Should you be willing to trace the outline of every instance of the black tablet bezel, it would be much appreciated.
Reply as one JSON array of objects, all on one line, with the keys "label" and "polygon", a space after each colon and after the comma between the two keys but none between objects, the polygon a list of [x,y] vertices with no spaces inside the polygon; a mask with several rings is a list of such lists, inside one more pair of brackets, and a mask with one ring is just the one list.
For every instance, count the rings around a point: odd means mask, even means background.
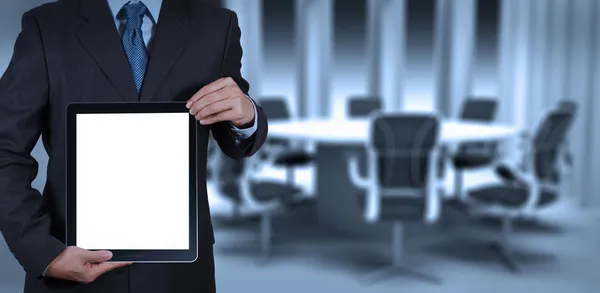
[{"label": "black tablet bezel", "polygon": [[[159,103],[72,103],[67,106],[66,113],[66,172],[67,176],[66,181],[66,242],[67,246],[76,246],[76,230],[77,225],[76,202],[77,198],[76,189],[76,131],[77,127],[76,118],[78,114],[150,113],[189,113],[185,103],[175,102]],[[189,115],[189,155],[190,159],[189,182],[189,236],[189,250],[110,250],[113,254],[111,261],[140,262],[194,262],[198,255],[198,222],[197,151],[196,132],[197,122],[193,115]]]}]

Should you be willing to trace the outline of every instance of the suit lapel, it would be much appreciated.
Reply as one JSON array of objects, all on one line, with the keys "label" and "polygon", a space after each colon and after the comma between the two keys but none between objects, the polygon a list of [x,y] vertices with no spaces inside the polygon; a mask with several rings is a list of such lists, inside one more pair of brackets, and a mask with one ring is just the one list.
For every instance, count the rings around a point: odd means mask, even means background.
[{"label": "suit lapel", "polygon": [[80,2],[81,4],[81,14],[85,21],[81,28],[77,32],[77,36],[85,48],[94,59],[109,80],[115,87],[121,95],[124,100],[129,102],[138,101],[138,95],[135,87],[126,55],[123,49],[122,44],[108,5],[105,0],[84,0]]},{"label": "suit lapel", "polygon": [[190,13],[189,15],[190,8],[186,6],[187,1],[183,1],[163,0],[160,15],[152,42],[149,58],[149,62],[143,86],[141,92],[140,101],[149,101],[153,100],[156,93],[170,69],[187,44],[189,33]]}]

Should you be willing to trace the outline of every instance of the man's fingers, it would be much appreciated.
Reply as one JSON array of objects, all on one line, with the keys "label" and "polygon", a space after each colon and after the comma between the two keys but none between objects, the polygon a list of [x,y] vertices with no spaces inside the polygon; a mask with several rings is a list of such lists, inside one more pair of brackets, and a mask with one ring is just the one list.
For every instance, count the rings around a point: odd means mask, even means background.
[{"label": "man's fingers", "polygon": [[80,252],[83,259],[83,261],[87,262],[98,263],[102,263],[111,259],[113,254],[109,251],[91,251],[83,250]]},{"label": "man's fingers", "polygon": [[195,94],[189,99],[187,104],[188,106],[196,102],[201,98],[206,95],[221,89],[228,85],[232,82],[232,78],[221,78],[214,82],[207,85],[202,88]]},{"label": "man's fingers", "polygon": [[118,268],[127,266],[133,264],[130,262],[107,262],[99,264],[100,267],[105,267],[101,269],[106,269],[104,270],[109,271]]},{"label": "man's fingers", "polygon": [[200,121],[201,124],[206,125],[214,124],[215,123],[225,121],[233,121],[237,119],[238,119],[237,114],[234,110],[228,110],[210,116],[202,119]]},{"label": "man's fingers", "polygon": [[234,101],[225,99],[211,104],[205,107],[195,115],[196,119],[199,120],[199,121],[216,114],[232,109],[234,105]]},{"label": "man's fingers", "polygon": [[190,114],[195,116],[197,114],[209,105],[226,99],[230,97],[230,94],[225,91],[223,89],[206,95],[202,98],[194,103],[188,106],[190,110]]}]

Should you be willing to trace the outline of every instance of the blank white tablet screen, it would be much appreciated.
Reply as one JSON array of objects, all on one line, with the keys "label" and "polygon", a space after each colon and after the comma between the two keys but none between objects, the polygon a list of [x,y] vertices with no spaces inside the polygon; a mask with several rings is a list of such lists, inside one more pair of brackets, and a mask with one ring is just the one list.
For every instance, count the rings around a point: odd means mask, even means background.
[{"label": "blank white tablet screen", "polygon": [[189,113],[137,113],[135,114],[77,114],[76,121],[76,222],[76,245],[85,249],[130,250],[189,250]]}]

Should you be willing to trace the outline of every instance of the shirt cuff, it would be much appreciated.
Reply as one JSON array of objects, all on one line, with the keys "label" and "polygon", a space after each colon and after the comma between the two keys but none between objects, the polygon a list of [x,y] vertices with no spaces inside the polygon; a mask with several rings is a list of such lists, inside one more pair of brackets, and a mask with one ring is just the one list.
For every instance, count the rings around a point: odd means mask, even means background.
[{"label": "shirt cuff", "polygon": [[235,136],[238,143],[242,140],[246,139],[250,137],[256,132],[258,123],[257,122],[258,118],[256,106],[254,102],[251,98],[247,96],[250,101],[252,102],[254,109],[254,122],[252,126],[248,128],[241,129],[231,124],[231,128]]}]

